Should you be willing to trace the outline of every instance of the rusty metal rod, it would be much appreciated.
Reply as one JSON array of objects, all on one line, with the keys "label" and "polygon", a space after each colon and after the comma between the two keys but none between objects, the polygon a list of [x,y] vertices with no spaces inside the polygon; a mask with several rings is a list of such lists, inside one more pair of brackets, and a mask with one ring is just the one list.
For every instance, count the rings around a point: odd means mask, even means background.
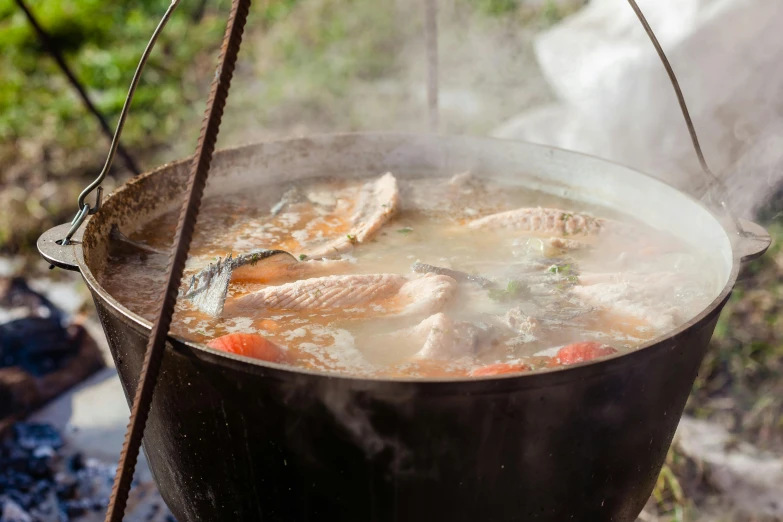
[{"label": "rusty metal rod", "polygon": [[[23,0],[16,0],[17,5],[21,8],[37,35],[44,48],[52,58],[67,78],[69,82],[80,97],[85,107],[98,121],[104,135],[111,141],[113,138],[113,133],[104,117],[94,105],[79,81],[70,69],[62,55],[54,44],[46,31],[44,30]],[[135,175],[139,175],[141,171],[129,153],[119,144],[118,151],[127,166]]]},{"label": "rusty metal rod", "polygon": [[429,122],[430,129],[433,133],[438,131],[439,121],[439,84],[438,59],[438,36],[437,13],[437,0],[425,0],[425,32],[427,64],[427,91]]},{"label": "rusty metal rod", "polygon": [[105,522],[121,522],[124,513],[143,434],[153,397],[153,393],[164,352],[165,342],[171,322],[182,277],[211,163],[217,137],[250,5],[250,0],[233,0],[216,73],[208,100],[201,132],[193,161],[184,204],[181,209],[167,277],[167,283],[161,299],[162,303],[150,335],[131,410],[131,416],[121,454]]}]

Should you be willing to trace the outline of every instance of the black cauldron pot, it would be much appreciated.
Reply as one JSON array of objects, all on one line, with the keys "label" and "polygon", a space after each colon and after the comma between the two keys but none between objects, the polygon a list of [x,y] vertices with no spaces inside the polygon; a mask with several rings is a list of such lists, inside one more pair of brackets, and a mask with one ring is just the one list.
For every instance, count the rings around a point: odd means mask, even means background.
[{"label": "black cauldron pot", "polygon": [[[221,353],[175,337],[169,338],[144,438],[144,450],[163,497],[179,522],[214,521],[346,522],[481,521],[634,521],[653,488],[720,312],[733,289],[741,263],[764,253],[770,237],[756,224],[741,222],[750,235],[739,234],[729,220],[667,184],[633,170],[600,159],[528,143],[469,137],[373,133],[322,136],[252,145],[215,154],[206,196],[256,187],[262,205],[280,195],[280,182],[326,175],[365,177],[391,171],[402,176],[412,171],[449,174],[468,169],[480,176],[512,178],[534,188],[629,213],[653,226],[669,230],[714,257],[721,278],[712,303],[690,322],[636,351],[596,362],[526,375],[447,380],[363,379],[306,371]],[[182,204],[190,162],[184,161],[166,165],[122,186],[80,230],[73,245],[59,247],[64,225],[48,231],[38,242],[45,259],[59,266],[80,271],[91,291],[129,402],[133,398],[151,324],[120,304],[101,284],[111,226],[130,232],[147,221]]]}]

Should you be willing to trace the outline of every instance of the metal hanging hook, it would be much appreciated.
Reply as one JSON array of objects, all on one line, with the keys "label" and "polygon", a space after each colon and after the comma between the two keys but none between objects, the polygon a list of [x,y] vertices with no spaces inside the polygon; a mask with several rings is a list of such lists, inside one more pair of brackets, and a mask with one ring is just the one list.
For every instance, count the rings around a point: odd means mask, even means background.
[{"label": "metal hanging hook", "polygon": [[636,0],[627,0],[645,30],[662,62],[674,89],[682,113],[691,138],[692,143],[703,172],[714,182],[708,187],[708,191],[717,187],[718,191],[718,203],[730,217],[739,234],[745,236],[746,232],[738,219],[731,210],[728,202],[728,190],[724,183],[709,169],[705,159],[690,115],[680,86],[672,67],[665,54],[658,40],[637,3]]},{"label": "metal hanging hook", "polygon": [[[77,200],[78,210],[72,221],[72,225],[63,240],[63,244],[68,245],[71,239],[88,215],[96,214],[101,208],[102,189],[101,185],[110,169],[119,144],[119,138],[122,132],[129,109],[142,72],[148,60],[152,50],[160,34],[181,0],[172,0],[169,6],[152,35],[141,57],[132,79],[124,104],[121,111],[116,129],[111,143],[109,152],[103,167],[97,178],[82,191]],[[90,193],[97,188],[95,207],[91,207],[85,200]]]}]

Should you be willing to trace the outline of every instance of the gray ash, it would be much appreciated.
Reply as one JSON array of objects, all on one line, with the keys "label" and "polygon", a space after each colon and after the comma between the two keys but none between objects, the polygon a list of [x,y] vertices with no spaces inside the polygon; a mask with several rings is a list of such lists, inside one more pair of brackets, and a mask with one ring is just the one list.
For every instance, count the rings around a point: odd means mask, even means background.
[{"label": "gray ash", "polygon": [[[107,508],[117,465],[108,465],[93,459],[86,459],[80,454],[67,456],[62,453],[64,444],[61,435],[51,426],[43,424],[17,423],[12,427],[11,432],[0,444],[0,522],[66,522],[104,513]],[[165,522],[177,522],[169,514]]]}]

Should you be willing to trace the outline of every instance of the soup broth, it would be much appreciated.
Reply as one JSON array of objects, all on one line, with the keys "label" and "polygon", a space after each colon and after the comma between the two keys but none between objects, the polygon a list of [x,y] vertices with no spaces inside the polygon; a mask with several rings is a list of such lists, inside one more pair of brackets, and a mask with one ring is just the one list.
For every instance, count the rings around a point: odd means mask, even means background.
[{"label": "soup broth", "polygon": [[[230,253],[234,257],[263,248],[292,253],[258,258],[232,273],[223,308],[217,316],[206,312],[187,296],[185,283],[172,326],[173,335],[226,351],[320,371],[384,377],[460,377],[522,372],[576,363],[634,349],[688,321],[708,305],[720,289],[717,272],[707,256],[664,231],[656,230],[629,216],[497,180],[461,173],[449,177],[387,174],[360,180],[320,179],[204,199],[186,271],[186,280]],[[167,212],[128,234],[133,241],[150,247],[151,251],[115,244],[100,280],[109,293],[135,313],[151,321],[157,312],[169,256],[152,250],[170,248],[179,212]]]}]

